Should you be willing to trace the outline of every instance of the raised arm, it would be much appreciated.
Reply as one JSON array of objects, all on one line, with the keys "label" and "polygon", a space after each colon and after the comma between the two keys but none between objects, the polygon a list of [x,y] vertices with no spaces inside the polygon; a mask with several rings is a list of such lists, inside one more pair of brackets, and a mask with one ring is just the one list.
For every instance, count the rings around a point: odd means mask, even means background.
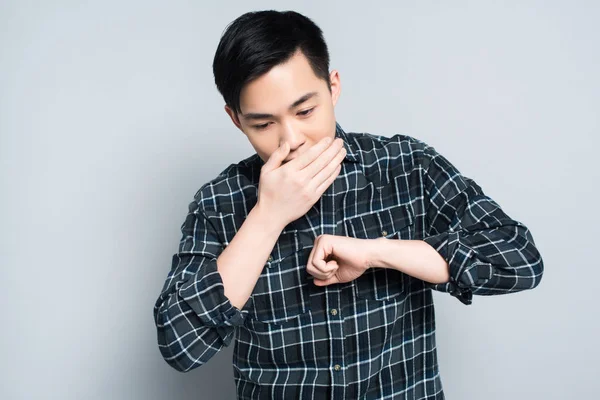
[{"label": "raised arm", "polygon": [[531,232],[524,224],[509,217],[494,200],[484,194],[480,186],[473,180],[463,175],[443,156],[430,146],[426,146],[424,152],[422,175],[424,186],[425,208],[427,222],[428,234],[423,240],[439,252],[449,265],[450,282],[429,285],[436,290],[450,293],[464,303],[469,305],[472,301],[472,295],[496,295],[510,293],[534,288],[540,283],[543,272],[543,260],[534,242]]}]

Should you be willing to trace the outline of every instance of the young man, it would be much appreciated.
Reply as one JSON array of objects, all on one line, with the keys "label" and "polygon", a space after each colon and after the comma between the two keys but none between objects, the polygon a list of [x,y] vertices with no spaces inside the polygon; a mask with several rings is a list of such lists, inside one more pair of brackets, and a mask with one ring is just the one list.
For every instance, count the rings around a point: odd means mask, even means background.
[{"label": "young man", "polygon": [[437,361],[432,289],[449,293],[469,305],[473,295],[495,295],[531,289],[540,284],[543,262],[528,227],[510,218],[473,180],[465,176],[431,146],[408,135],[383,136],[345,132],[335,119],[334,108],[342,90],[338,71],[329,71],[328,51],[320,30],[310,19],[293,12],[267,11],[243,14],[230,25],[221,39],[213,63],[216,85],[226,101],[225,111],[257,151],[251,157],[232,165],[198,191],[181,228],[183,236],[154,311],[160,351],[167,362],[176,369],[185,372],[202,365],[234,339],[234,375],[239,398],[314,399],[373,399],[377,398],[444,399]]}]

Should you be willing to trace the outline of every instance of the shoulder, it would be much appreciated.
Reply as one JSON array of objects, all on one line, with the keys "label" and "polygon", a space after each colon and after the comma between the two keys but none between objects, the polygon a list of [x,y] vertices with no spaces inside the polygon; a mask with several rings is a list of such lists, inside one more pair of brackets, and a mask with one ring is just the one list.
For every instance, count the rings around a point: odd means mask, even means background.
[{"label": "shoulder", "polygon": [[256,194],[258,187],[258,179],[260,175],[261,160],[256,153],[251,156],[234,164],[231,164],[220,172],[216,177],[203,184],[197,191],[194,196],[194,200],[188,204],[189,212],[200,213],[219,213],[226,214],[233,213],[236,205],[240,206],[245,200],[247,194]]},{"label": "shoulder", "polygon": [[350,144],[366,165],[385,159],[392,161],[397,161],[406,164],[420,165],[428,163],[427,159],[437,154],[434,148],[422,140],[411,135],[398,133],[388,136],[364,132],[346,132]]}]

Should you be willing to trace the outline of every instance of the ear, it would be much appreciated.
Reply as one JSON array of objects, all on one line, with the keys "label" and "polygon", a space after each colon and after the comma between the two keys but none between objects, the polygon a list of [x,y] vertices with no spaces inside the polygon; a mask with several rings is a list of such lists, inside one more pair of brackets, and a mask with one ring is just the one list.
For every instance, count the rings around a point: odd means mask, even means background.
[{"label": "ear", "polygon": [[330,84],[332,99],[332,103],[335,108],[335,106],[341,93],[341,82],[339,74],[340,73],[336,70],[332,70],[329,77],[330,79]]},{"label": "ear", "polygon": [[244,132],[241,126],[237,113],[230,107],[226,104],[224,107],[224,108],[226,112],[230,117],[235,126],[241,131]]}]

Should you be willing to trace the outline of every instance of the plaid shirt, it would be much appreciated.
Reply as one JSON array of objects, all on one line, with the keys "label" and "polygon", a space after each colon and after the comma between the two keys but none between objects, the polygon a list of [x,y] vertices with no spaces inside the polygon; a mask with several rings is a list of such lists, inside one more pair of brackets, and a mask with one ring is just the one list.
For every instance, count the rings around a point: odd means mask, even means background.
[{"label": "plaid shirt", "polygon": [[[170,271],[154,308],[159,348],[165,360],[177,370],[188,371],[202,365],[234,339],[233,368],[238,399],[390,399],[444,399],[438,366],[432,289],[449,293],[465,304],[471,304],[472,295],[497,295],[535,288],[541,280],[544,264],[526,225],[512,219],[471,179],[463,175],[444,157],[424,142],[406,135],[380,136],[364,133],[345,133],[337,123],[336,137],[342,137],[347,152],[339,176],[307,214],[286,226],[266,262],[249,300],[241,310],[232,305],[225,294],[215,260],[232,239],[257,200],[260,169],[264,163],[257,154],[227,168],[216,178],[200,188],[181,227],[182,237]],[[384,237],[394,240],[424,240],[448,261],[451,278],[447,284],[431,284],[392,269],[373,267],[353,282],[317,287],[306,270],[306,263],[316,238],[320,234],[340,235],[366,239]]]}]

